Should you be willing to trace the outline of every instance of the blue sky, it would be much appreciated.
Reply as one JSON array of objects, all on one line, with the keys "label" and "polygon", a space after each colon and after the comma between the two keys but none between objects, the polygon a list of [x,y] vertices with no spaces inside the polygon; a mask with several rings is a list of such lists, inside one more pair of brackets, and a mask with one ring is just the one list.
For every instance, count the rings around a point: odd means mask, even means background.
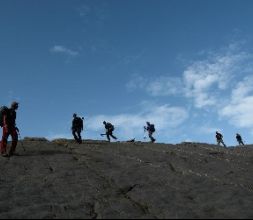
[{"label": "blue sky", "polygon": [[72,138],[70,130],[73,112],[85,118],[85,129],[83,139],[101,139],[99,134],[104,132],[102,121],[107,120],[116,125],[115,135],[124,141],[134,137],[138,140],[143,140],[143,127],[146,121],[156,124],[156,136],[158,142],[177,143],[184,141],[215,143],[215,130],[222,131],[225,142],[229,145],[236,145],[235,133],[240,132],[246,143],[253,143],[253,43],[252,14],[253,0],[140,0],[53,0],[36,1],[32,0],[1,0],[0,5],[0,64],[1,88],[0,105],[8,105],[14,100],[20,102],[17,121],[22,137],[27,136],[45,137],[49,139],[58,138]]}]

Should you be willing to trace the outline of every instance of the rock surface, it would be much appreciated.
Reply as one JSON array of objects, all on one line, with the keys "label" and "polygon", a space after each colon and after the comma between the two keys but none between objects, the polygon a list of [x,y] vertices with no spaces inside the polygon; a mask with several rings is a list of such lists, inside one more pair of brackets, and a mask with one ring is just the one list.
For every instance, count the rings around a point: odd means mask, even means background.
[{"label": "rock surface", "polygon": [[50,142],[42,139],[28,139],[19,142],[17,150],[18,155],[10,158],[0,157],[0,218],[60,218],[64,219],[75,218],[83,218],[93,219],[100,218],[109,219],[122,218],[139,219],[146,218],[151,219],[160,218],[253,218],[253,150],[252,146],[232,148],[227,149],[213,145],[197,143],[184,143],[176,145],[164,144],[154,144],[137,142],[131,143],[110,143],[99,141],[86,140],[80,145],[69,140],[61,139]]}]

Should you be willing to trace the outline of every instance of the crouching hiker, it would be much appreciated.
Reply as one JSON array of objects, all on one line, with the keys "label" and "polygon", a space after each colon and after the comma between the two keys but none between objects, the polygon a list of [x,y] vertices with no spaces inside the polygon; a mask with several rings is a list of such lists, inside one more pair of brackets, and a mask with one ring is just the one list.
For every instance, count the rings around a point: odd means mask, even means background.
[{"label": "crouching hiker", "polygon": [[114,127],[110,122],[109,122],[104,121],[103,123],[105,127],[106,131],[106,133],[105,134],[101,134],[101,136],[106,135],[109,142],[110,142],[110,135],[113,139],[117,140],[117,138],[113,135]]},{"label": "crouching hiker", "polygon": [[226,146],[223,140],[223,135],[217,131],[216,132],[216,137],[217,143],[220,147],[220,143],[221,145],[222,143],[225,148]]},{"label": "crouching hiker", "polygon": [[81,144],[82,142],[81,131],[82,133],[83,127],[83,118],[78,117],[76,113],[73,114],[72,127],[72,134],[77,143]]},{"label": "crouching hiker", "polygon": [[[12,156],[15,152],[18,141],[18,129],[16,126],[16,110],[18,109],[19,105],[17,102],[13,102],[11,105],[11,107],[9,108],[5,106],[1,107],[0,114],[0,124],[2,128],[3,126],[3,132],[1,144],[1,155],[4,157]],[[9,135],[11,135],[12,139],[12,144],[10,149],[8,153],[7,152],[7,143]]]},{"label": "crouching hiker", "polygon": [[153,143],[157,140],[152,136],[155,131],[155,127],[154,124],[150,124],[150,122],[146,122],[147,126],[144,126],[144,130],[148,131],[149,138],[150,138],[152,143]]}]

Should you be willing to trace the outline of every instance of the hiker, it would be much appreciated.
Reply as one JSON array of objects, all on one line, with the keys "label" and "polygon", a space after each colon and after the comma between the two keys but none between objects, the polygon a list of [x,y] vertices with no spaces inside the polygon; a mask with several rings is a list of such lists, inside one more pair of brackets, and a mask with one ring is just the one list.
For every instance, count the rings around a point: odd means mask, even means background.
[{"label": "hiker", "polygon": [[223,140],[223,135],[217,131],[216,132],[216,137],[217,143],[220,147],[221,142],[225,148],[226,146]]},{"label": "hiker", "polygon": [[144,126],[144,130],[148,131],[149,138],[150,138],[152,143],[153,143],[157,140],[152,136],[155,131],[155,127],[154,124],[150,124],[150,122],[146,122],[147,126]]},{"label": "hiker", "polygon": [[244,145],[241,135],[237,133],[236,136],[237,142],[238,140],[239,145]]},{"label": "hiker", "polygon": [[[2,120],[1,125],[3,128],[3,132],[1,144],[1,155],[4,157],[8,157],[12,156],[15,152],[18,141],[18,133],[19,131],[17,127],[16,126],[16,110],[18,109],[19,105],[20,104],[14,101],[14,103],[13,101],[10,108],[4,107],[4,111],[2,111]],[[12,139],[12,144],[8,154],[7,151],[7,143],[9,135],[11,135]]]},{"label": "hiker", "polygon": [[102,134],[102,135],[106,135],[109,142],[110,142],[110,135],[113,139],[117,140],[117,138],[113,135],[114,127],[111,123],[104,121],[103,123],[105,127],[106,131],[106,134]]},{"label": "hiker", "polygon": [[77,143],[81,144],[82,142],[81,132],[83,129],[83,119],[85,118],[82,118],[78,117],[76,113],[73,114],[72,127],[72,134]]}]

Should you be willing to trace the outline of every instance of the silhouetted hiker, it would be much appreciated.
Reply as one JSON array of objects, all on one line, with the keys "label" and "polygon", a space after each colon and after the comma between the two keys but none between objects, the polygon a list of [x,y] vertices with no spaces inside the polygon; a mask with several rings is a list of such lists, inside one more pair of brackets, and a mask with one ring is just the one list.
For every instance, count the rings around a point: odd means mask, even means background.
[{"label": "silhouetted hiker", "polygon": [[244,143],[243,143],[241,135],[237,133],[236,136],[237,142],[238,140],[239,145],[244,145]]},{"label": "silhouetted hiker", "polygon": [[105,127],[106,131],[106,134],[100,134],[102,135],[106,135],[109,142],[110,142],[110,136],[114,139],[116,140],[117,138],[113,135],[114,127],[111,123],[104,121],[103,123]]},{"label": "silhouetted hiker", "polygon": [[147,126],[144,126],[144,129],[148,131],[149,138],[150,138],[152,143],[153,143],[157,140],[156,139],[152,137],[154,136],[152,136],[155,131],[155,127],[154,124],[150,124],[150,122],[146,122]]},{"label": "silhouetted hiker", "polygon": [[[0,123],[2,128],[3,126],[3,132],[1,144],[1,155],[5,157],[10,156],[12,156],[15,152],[18,141],[18,134],[17,132],[19,131],[17,127],[16,126],[16,110],[18,109],[19,105],[17,102],[12,102],[11,107],[9,108],[5,106],[1,107],[1,118]],[[6,149],[7,147],[7,143],[9,135],[11,135],[12,139],[12,144],[8,154]]]},{"label": "silhouetted hiker", "polygon": [[223,135],[217,131],[216,132],[216,137],[217,143],[220,147],[221,142],[225,148],[226,146],[223,140]]},{"label": "silhouetted hiker", "polygon": [[83,118],[78,117],[76,113],[73,114],[72,127],[72,135],[73,135],[75,140],[80,144],[82,143],[81,131],[83,130]]}]

